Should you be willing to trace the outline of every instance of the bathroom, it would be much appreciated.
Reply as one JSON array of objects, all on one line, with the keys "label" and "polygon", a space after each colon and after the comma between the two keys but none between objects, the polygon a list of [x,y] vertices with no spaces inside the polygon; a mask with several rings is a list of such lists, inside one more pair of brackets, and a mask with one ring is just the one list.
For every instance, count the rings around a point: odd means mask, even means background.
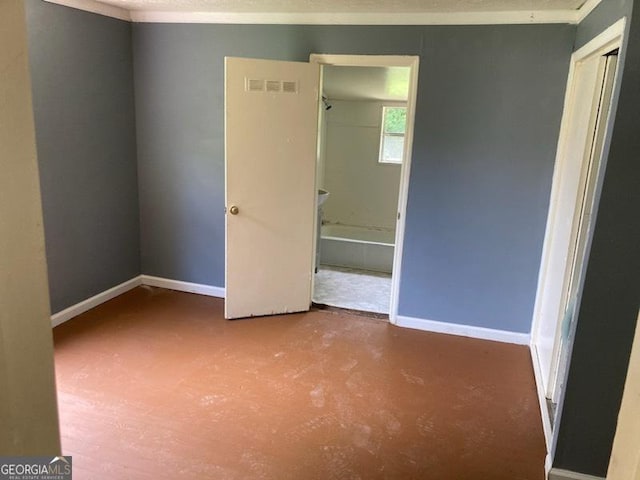
[{"label": "bathroom", "polygon": [[324,65],[322,75],[323,95],[320,113],[317,182],[319,188],[329,193],[320,197],[322,217],[318,246],[317,272],[314,284],[313,301],[317,304],[385,315],[389,315],[398,218],[398,203],[401,193],[401,181],[406,154],[407,108],[411,71],[410,67],[348,66]]}]

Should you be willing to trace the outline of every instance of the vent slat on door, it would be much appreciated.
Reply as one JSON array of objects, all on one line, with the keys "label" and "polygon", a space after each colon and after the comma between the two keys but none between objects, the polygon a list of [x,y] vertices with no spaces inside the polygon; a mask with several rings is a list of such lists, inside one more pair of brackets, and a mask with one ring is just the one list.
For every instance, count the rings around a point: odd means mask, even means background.
[{"label": "vent slat on door", "polygon": [[259,79],[245,78],[245,91],[250,92],[288,93],[298,93],[298,81],[289,81],[271,80]]},{"label": "vent slat on door", "polygon": [[280,92],[281,90],[281,82],[277,80],[267,80],[266,83],[266,91],[269,92]]},{"label": "vent slat on door", "polygon": [[252,79],[246,78],[245,81],[245,87],[246,91],[264,91],[264,83],[265,83],[263,79]]},{"label": "vent slat on door", "polygon": [[282,91],[286,93],[296,93],[297,91],[297,82],[293,81],[283,81],[282,84]]}]

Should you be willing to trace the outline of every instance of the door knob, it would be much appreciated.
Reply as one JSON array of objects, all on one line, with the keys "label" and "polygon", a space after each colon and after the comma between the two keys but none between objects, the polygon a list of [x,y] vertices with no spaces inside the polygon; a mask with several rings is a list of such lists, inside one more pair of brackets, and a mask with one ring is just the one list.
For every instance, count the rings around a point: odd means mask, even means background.
[{"label": "door knob", "polygon": [[239,208],[237,206],[233,205],[229,208],[229,213],[233,215],[237,215],[239,212]]}]

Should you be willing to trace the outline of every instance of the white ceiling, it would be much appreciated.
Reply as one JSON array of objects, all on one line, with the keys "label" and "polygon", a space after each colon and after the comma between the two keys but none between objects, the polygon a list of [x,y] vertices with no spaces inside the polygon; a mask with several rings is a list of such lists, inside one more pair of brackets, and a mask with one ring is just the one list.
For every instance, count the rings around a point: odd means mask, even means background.
[{"label": "white ceiling", "polygon": [[323,66],[323,95],[330,100],[372,100],[395,101],[406,101],[408,97],[410,67],[360,67],[338,66]]},{"label": "white ceiling", "polygon": [[365,12],[390,13],[494,12],[501,11],[538,11],[577,10],[586,0],[324,0],[320,1],[316,0],[97,0],[102,3],[134,11],[201,12],[254,13],[258,12],[271,13],[281,12],[292,13],[361,13]]}]

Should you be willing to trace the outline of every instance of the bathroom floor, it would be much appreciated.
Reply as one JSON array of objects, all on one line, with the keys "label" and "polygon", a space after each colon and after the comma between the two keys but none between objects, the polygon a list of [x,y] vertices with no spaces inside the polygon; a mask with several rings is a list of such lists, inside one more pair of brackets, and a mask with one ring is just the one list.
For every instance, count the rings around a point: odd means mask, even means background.
[{"label": "bathroom floor", "polygon": [[321,265],[315,279],[313,299],[315,303],[355,310],[388,314],[390,306],[391,274],[347,268]]}]

